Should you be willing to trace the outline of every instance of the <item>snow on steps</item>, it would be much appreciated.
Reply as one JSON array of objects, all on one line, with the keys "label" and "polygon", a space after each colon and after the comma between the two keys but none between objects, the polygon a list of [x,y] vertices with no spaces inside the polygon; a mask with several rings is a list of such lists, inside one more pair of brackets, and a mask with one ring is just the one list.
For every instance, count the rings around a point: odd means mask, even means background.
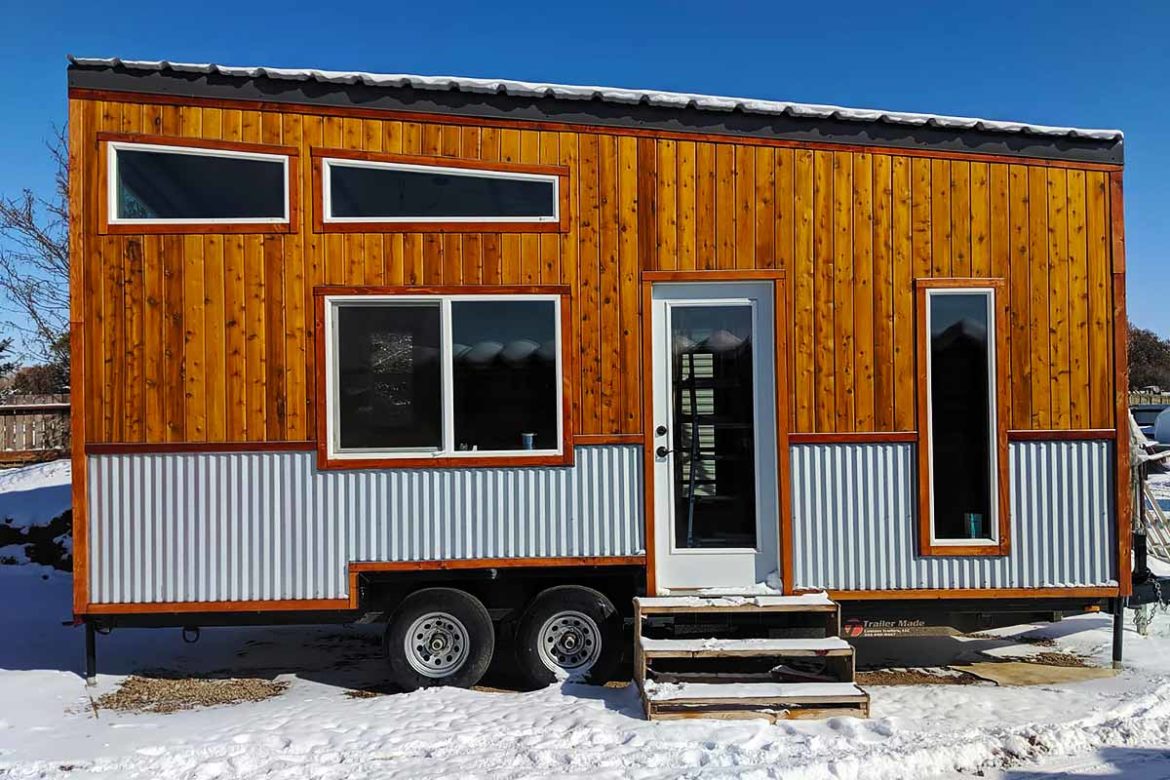
[{"label": "snow on steps", "polygon": [[[869,696],[854,683],[854,649],[839,636],[839,606],[821,592],[793,596],[713,594],[635,598],[636,629],[635,646],[635,679],[641,693],[646,716],[649,720],[691,718],[748,719],[823,718],[837,716],[869,717]],[[686,616],[719,615],[729,633],[736,633],[738,615],[758,627],[761,613],[773,615],[781,627],[790,626],[802,631],[823,626],[823,636],[689,638],[646,636],[644,634],[677,630],[674,621]],[[825,658],[822,668],[804,669],[802,662],[776,663],[779,658]]]},{"label": "snow on steps", "polygon": [[867,698],[866,693],[853,682],[814,683],[659,683],[648,680],[645,684],[645,694],[651,702],[681,702],[688,701],[697,703],[730,702],[744,703],[782,700],[792,703],[815,703],[833,700],[853,700],[859,702]]},{"label": "snow on steps", "polygon": [[854,651],[846,641],[838,637],[812,638],[759,638],[737,639],[708,638],[690,639],[658,639],[639,636],[643,656],[650,658],[728,657],[784,656],[789,657],[841,655],[850,655]]},{"label": "snow on steps", "polygon": [[739,595],[641,597],[635,599],[635,604],[642,614],[666,614],[688,612],[738,612],[757,611],[780,612],[837,612],[838,606],[823,591],[792,596],[770,595],[749,596]]},{"label": "snow on steps", "polygon": [[703,718],[726,719],[765,719],[773,722],[786,719],[811,719],[846,716],[865,718],[869,717],[869,696],[853,682],[822,683],[661,683],[646,680],[642,691],[646,717],[650,720]]}]

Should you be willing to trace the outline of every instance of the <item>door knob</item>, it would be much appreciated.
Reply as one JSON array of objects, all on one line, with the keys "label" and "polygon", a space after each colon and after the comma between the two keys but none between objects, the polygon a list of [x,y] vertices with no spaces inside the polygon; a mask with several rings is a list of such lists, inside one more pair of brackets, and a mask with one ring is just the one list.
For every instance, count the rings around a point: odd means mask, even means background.
[{"label": "door knob", "polygon": [[669,454],[671,450],[664,446],[658,446],[655,451],[656,458],[665,458]]}]

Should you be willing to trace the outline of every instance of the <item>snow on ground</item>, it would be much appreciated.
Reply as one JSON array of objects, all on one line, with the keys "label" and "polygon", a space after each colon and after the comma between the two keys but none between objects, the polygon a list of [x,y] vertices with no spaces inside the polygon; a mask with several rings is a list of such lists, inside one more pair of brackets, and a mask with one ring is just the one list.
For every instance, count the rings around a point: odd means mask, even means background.
[{"label": "snow on ground", "polygon": [[[708,720],[646,723],[633,688],[596,688],[565,683],[530,693],[443,689],[353,699],[347,692],[374,687],[383,677],[376,629],[355,627],[206,628],[197,644],[185,644],[179,630],[120,630],[97,639],[102,673],[95,691],[81,680],[83,632],[61,623],[70,617],[70,575],[30,564],[0,568],[0,778],[155,778],[204,780],[238,778],[525,778],[529,777],[650,778],[902,778],[973,776],[1032,778],[1067,776],[1170,777],[1170,615],[1158,614],[1150,637],[1139,637],[1127,622],[1127,668],[1117,677],[1073,684],[1002,688],[990,685],[872,686],[873,718],[769,723]],[[933,665],[955,658],[1022,655],[1035,651],[1020,636],[1053,640],[1047,650],[1078,653],[1106,665],[1109,656],[1111,620],[1107,615],[1089,614],[1057,622],[958,638],[865,640],[858,649],[864,659]],[[158,669],[208,676],[257,676],[289,682],[287,692],[266,701],[163,714],[126,713],[93,708],[93,698],[115,689],[129,672]]]},{"label": "snow on ground", "polygon": [[25,527],[33,523],[42,524],[68,510],[71,504],[71,475],[70,460],[64,459],[7,470],[0,470],[0,521],[19,527]]}]

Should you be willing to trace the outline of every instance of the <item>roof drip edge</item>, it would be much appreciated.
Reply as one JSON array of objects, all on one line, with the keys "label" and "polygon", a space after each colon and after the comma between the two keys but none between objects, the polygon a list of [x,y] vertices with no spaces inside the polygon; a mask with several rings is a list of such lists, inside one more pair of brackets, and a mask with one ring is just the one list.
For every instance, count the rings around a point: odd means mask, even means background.
[{"label": "roof drip edge", "polygon": [[655,107],[784,116],[799,118],[873,122],[917,127],[928,126],[951,130],[977,130],[986,132],[1121,142],[1125,136],[1120,130],[1065,127],[978,118],[854,108],[652,90],[594,86],[580,86],[495,79],[282,68],[232,66],[178,62],[76,57],[70,54],[67,61],[79,68],[120,68],[148,72],[217,75],[236,78],[256,78],[334,84],[491,94],[531,98],[548,98],[578,101],[598,100],[609,103],[630,105],[642,103]]}]

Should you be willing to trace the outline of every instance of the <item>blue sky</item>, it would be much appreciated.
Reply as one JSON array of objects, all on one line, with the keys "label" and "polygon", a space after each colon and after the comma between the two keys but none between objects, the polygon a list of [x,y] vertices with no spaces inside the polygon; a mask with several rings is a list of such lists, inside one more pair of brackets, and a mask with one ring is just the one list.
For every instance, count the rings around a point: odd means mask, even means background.
[{"label": "blue sky", "polygon": [[1119,128],[1125,131],[1129,308],[1133,322],[1170,337],[1170,215],[1170,2],[985,2],[978,4],[919,2],[879,3],[636,3],[402,3],[314,4],[133,2],[103,3],[9,2],[3,17],[8,29],[0,56],[0,104],[5,110],[0,129],[0,192],[11,193],[27,186],[48,191],[52,176],[42,144],[66,113],[65,55],[76,55],[498,77],[653,88],[1019,120],[1048,124]]}]

